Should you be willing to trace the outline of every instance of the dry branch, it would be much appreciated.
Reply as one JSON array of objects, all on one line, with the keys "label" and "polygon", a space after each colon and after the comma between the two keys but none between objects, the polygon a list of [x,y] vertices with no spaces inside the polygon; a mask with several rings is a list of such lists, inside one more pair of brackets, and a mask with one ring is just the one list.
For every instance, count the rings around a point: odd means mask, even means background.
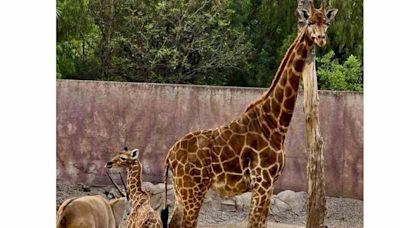
[{"label": "dry branch", "polygon": [[[323,140],[320,134],[319,119],[319,102],[315,61],[315,50],[313,50],[306,61],[305,67],[303,73],[304,97],[304,109],[306,125],[306,132],[307,144],[306,144],[308,156],[307,169],[307,177],[308,181],[307,185],[307,189],[309,196],[307,210],[307,221],[306,228],[312,228],[325,227],[324,221],[326,214],[325,184],[323,146]],[[298,8],[305,7],[305,0],[298,0]]]}]

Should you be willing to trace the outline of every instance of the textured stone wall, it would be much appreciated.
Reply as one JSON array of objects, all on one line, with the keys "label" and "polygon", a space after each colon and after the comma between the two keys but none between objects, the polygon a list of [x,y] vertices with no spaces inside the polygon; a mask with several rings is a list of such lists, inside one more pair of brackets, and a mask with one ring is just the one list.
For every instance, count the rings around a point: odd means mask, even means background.
[{"label": "textured stone wall", "polygon": [[[126,146],[139,148],[141,152],[140,157],[143,164],[145,181],[162,182],[165,156],[168,150],[181,136],[191,131],[218,127],[228,122],[242,113],[247,105],[268,89],[154,84],[63,80],[57,80],[57,177],[59,182],[72,184],[81,182],[90,185],[102,185],[110,183],[104,174],[104,163],[118,150]],[[325,140],[324,146],[326,165],[327,195],[363,199],[363,97],[362,93],[320,91],[320,115],[321,133]],[[306,171],[307,155],[305,149],[305,142],[303,104],[303,95],[299,93],[295,111],[286,141],[287,164],[283,173],[276,183],[276,192],[286,189],[306,191]]]}]

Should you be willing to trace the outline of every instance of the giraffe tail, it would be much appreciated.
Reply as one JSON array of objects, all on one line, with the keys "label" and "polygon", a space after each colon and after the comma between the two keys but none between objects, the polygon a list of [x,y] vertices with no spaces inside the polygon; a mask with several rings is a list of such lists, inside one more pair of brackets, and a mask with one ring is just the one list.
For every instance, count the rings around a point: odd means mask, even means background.
[{"label": "giraffe tail", "polygon": [[164,205],[164,209],[161,210],[161,219],[163,224],[163,228],[168,228],[168,213],[169,213],[168,209],[167,200],[168,200],[167,195],[168,176],[169,164],[166,165],[165,176],[164,182],[165,186],[165,196]]}]

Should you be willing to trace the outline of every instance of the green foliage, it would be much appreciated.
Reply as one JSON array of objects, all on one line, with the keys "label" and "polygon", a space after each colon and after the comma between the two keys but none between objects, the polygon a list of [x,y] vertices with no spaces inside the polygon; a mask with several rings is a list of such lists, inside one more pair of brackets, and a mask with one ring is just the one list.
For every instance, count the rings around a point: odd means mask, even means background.
[{"label": "green foliage", "polygon": [[[245,75],[236,76],[245,78],[245,85],[250,86],[260,86],[264,87],[270,84],[273,78],[281,60],[279,57],[280,48],[283,44],[284,40],[291,34],[296,34],[297,30],[295,12],[297,5],[296,1],[290,0],[266,0],[262,1],[258,0],[233,0],[231,6],[234,11],[237,12],[232,20],[235,26],[240,26],[244,28],[247,36],[253,47],[253,53],[251,57],[248,61],[247,71]],[[289,45],[294,40],[286,41]]]},{"label": "green foliage", "polygon": [[[281,60],[287,49],[297,35],[297,19],[295,15],[297,1],[288,0],[154,0],[57,0],[57,78],[175,83],[181,83],[264,87],[269,85],[273,78]],[[318,66],[320,70],[330,67],[340,73],[335,80],[333,74],[320,76],[321,88],[356,90],[363,89],[359,82],[362,81],[363,43],[363,0],[348,1],[344,0],[329,0],[331,7],[340,9],[328,32],[328,43],[326,47],[318,50],[318,55],[323,55],[319,63],[334,53],[330,58],[337,65],[331,66],[327,63],[323,66]],[[353,80],[347,75],[359,75]],[[354,88],[346,84],[355,82]]]},{"label": "green foliage", "polygon": [[363,0],[354,0],[350,1],[346,0],[330,0],[329,3],[332,7],[339,9],[334,21],[330,27],[328,31],[328,37],[329,39],[327,49],[326,47],[327,52],[331,49],[333,49],[337,57],[342,61],[351,55],[355,55],[357,58],[362,59],[363,53]]},{"label": "green foliage", "polygon": [[95,59],[93,46],[97,46],[99,38],[99,33],[97,28],[94,23],[93,18],[89,16],[88,0],[57,0],[57,78],[95,79],[99,76],[99,62]]},{"label": "green foliage", "polygon": [[143,81],[171,83],[218,84],[225,84],[225,76],[233,71],[240,70],[246,62],[246,57],[250,49],[243,32],[230,26],[230,18],[232,11],[227,8],[227,1],[214,1],[210,0],[200,1],[184,1],[180,0],[160,1],[153,1],[150,5],[142,0],[125,1],[120,8],[121,17],[115,30],[114,39],[112,43],[113,54],[112,63],[114,67],[114,74],[131,81]]},{"label": "green foliage", "polygon": [[356,56],[350,55],[343,64],[340,64],[338,60],[334,58],[335,55],[333,51],[331,51],[319,58],[316,58],[317,66],[317,74],[319,82],[320,89],[330,90],[349,91],[362,91],[363,87],[362,80],[362,71],[361,62]]},{"label": "green foliage", "polygon": [[286,54],[287,50],[290,46],[295,38],[296,38],[297,34],[297,32],[294,32],[290,34],[283,40],[282,45],[278,50],[278,54],[279,58],[277,59],[281,60],[284,56]]}]

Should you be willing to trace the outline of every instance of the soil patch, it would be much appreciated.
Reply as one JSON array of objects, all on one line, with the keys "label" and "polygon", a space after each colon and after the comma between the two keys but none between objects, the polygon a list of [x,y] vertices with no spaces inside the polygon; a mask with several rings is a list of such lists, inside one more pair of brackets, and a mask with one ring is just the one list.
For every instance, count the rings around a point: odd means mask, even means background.
[{"label": "soil patch", "polygon": [[[247,227],[248,208],[251,195],[248,193],[235,197],[229,198],[222,198],[213,193],[208,194],[200,213],[198,226],[203,228],[208,227],[212,228],[216,227],[229,228],[242,228]],[[268,227],[279,228],[292,228],[305,227],[307,194],[303,192],[284,191],[273,197],[268,218]],[[363,227],[363,201],[354,199],[330,197],[327,197],[327,210],[326,225],[331,228],[359,228]],[[69,185],[57,183],[57,209],[62,202],[68,198],[73,197],[89,195],[101,195],[106,198],[111,199],[119,196],[118,192],[111,186],[87,186],[82,184],[74,185]],[[163,200],[163,184],[154,185],[147,182],[143,184],[143,188],[151,194],[151,202],[153,209],[160,211]],[[172,213],[174,199],[172,187],[169,187],[168,196],[168,203]]]}]

